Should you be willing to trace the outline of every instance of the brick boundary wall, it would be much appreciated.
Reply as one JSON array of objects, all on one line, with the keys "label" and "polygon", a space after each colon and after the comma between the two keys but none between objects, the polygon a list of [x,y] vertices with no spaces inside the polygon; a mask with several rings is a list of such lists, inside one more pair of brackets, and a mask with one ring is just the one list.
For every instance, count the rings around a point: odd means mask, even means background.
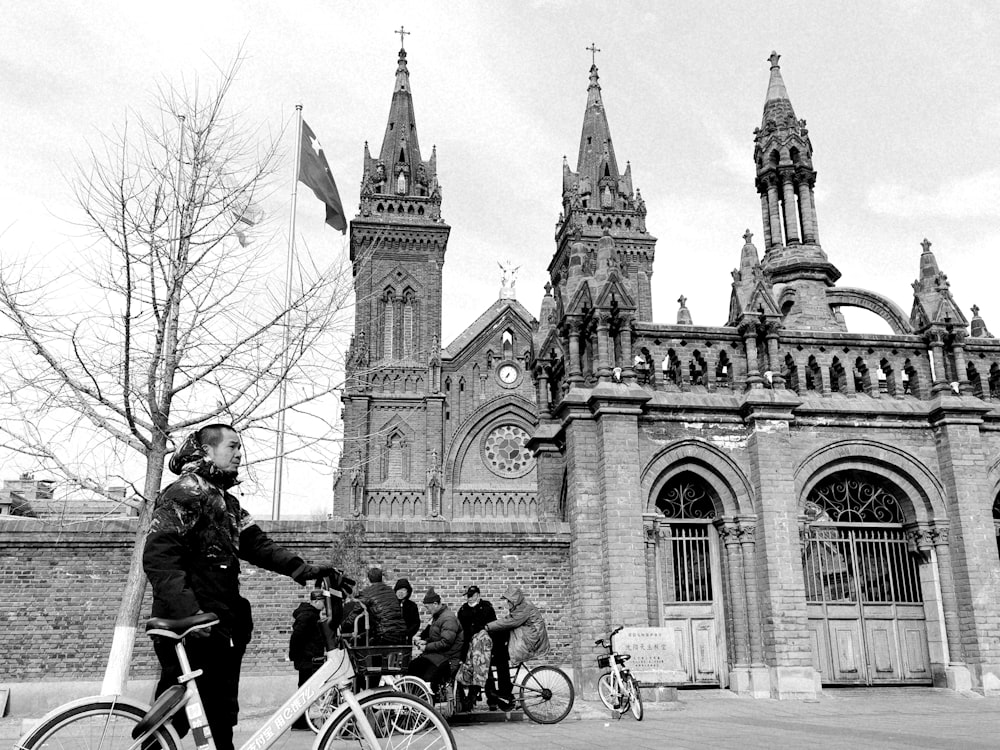
[{"label": "brick boundary wall", "polygon": [[[0,648],[3,654],[2,681],[10,682],[101,679],[135,534],[133,521],[90,522],[61,528],[41,521],[7,517],[0,520]],[[570,585],[568,525],[557,522],[401,522],[367,521],[362,560],[383,566],[390,586],[401,576],[410,579],[418,603],[428,585],[433,585],[445,602],[457,610],[465,588],[474,581],[501,612],[500,596],[508,585],[516,584],[545,612],[555,663],[570,662]],[[286,656],[294,609],[304,598],[305,590],[286,578],[244,564],[243,593],[254,606],[255,630],[244,663],[244,674],[271,674],[294,671]],[[271,537],[312,563],[325,561],[344,523],[340,521],[314,522],[260,522]],[[157,669],[150,644],[140,627],[130,676],[134,679],[153,677]],[[148,616],[151,597],[147,586],[141,615]]]}]

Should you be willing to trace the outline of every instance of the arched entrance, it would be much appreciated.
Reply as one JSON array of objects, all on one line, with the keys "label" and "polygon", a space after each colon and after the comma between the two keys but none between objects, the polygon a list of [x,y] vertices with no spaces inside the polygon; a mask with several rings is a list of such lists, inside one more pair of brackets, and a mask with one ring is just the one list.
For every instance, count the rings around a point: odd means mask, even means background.
[{"label": "arched entrance", "polygon": [[806,499],[802,552],[808,614],[815,664],[825,684],[929,684],[932,677],[928,652],[925,614],[918,551],[909,544],[904,530],[903,493],[892,483],[875,473],[859,470],[835,472],[813,487]]},{"label": "arched entrance", "polygon": [[646,515],[647,533],[653,542],[651,560],[653,591],[656,610],[653,622],[664,628],[677,656],[676,671],[668,681],[680,684],[722,684],[726,674],[726,655],[718,534],[714,524],[721,505],[713,488],[699,475],[690,471],[681,471],[669,479],[659,492],[655,502],[656,513]]}]

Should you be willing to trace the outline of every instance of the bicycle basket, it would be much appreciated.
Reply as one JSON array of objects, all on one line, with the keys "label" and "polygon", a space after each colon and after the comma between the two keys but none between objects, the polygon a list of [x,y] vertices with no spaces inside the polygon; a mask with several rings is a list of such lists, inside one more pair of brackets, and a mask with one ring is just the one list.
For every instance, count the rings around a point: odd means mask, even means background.
[{"label": "bicycle basket", "polygon": [[348,648],[356,673],[361,674],[371,673],[390,674],[398,674],[404,672],[410,663],[412,650],[410,646],[390,646],[352,647]]},{"label": "bicycle basket", "polygon": [[598,668],[608,668],[610,665],[610,655],[603,655],[597,657]]}]

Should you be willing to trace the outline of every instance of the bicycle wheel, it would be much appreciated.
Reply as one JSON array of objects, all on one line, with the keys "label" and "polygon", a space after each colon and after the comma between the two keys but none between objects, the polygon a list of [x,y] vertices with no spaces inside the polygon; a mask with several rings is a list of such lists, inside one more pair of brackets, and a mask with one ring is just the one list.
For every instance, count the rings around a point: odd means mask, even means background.
[{"label": "bicycle wheel", "polygon": [[638,682],[634,676],[630,674],[626,682],[629,698],[629,706],[634,718],[638,721],[642,720],[644,713],[642,698]]},{"label": "bicycle wheel", "polygon": [[406,675],[395,680],[393,687],[395,691],[411,695],[433,706],[433,694],[429,686],[425,681],[418,677],[410,675]]},{"label": "bicycle wheel", "polygon": [[[90,698],[70,704],[43,718],[37,726],[22,739],[17,747],[27,750],[124,750],[133,746],[132,730],[145,714],[147,709],[138,705],[110,698]],[[180,750],[180,744],[173,732],[162,726],[141,744],[142,750]]]},{"label": "bicycle wheel", "polygon": [[304,716],[307,724],[314,732],[318,733],[327,720],[335,711],[340,703],[340,694],[338,689],[334,687],[324,692],[307,708]]},{"label": "bicycle wheel", "polygon": [[373,746],[366,742],[358,728],[353,712],[346,713],[321,732],[317,747],[323,750],[335,750],[364,748],[368,750],[393,750],[404,747],[413,750],[454,750],[457,746],[448,724],[428,704],[409,695],[398,693],[382,693],[368,696],[360,699],[361,708],[379,741]]},{"label": "bicycle wheel", "polygon": [[606,673],[600,676],[598,683],[598,693],[602,702],[609,710],[614,711],[620,710],[620,705],[619,694],[612,673]]},{"label": "bicycle wheel", "polygon": [[530,670],[519,686],[519,701],[525,713],[534,722],[544,724],[558,723],[568,715],[574,703],[574,688],[568,676],[557,668],[549,666],[540,666]]}]

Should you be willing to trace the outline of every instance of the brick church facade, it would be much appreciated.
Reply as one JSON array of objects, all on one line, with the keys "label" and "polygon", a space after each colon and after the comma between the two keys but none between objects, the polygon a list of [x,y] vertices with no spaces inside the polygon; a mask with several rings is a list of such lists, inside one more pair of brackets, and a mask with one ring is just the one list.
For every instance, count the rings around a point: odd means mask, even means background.
[{"label": "brick church facade", "polygon": [[[345,446],[335,487],[334,518],[362,520],[381,539],[383,557],[405,573],[414,543],[435,551],[456,597],[467,580],[510,580],[526,586],[551,620],[558,654],[584,688],[595,678],[593,641],[621,624],[652,633],[669,659],[656,667],[664,684],[718,685],[752,697],[813,697],[826,685],[931,684],[1000,695],[1000,565],[996,528],[1000,518],[1000,340],[991,336],[976,309],[967,320],[926,240],[917,259],[911,314],[878,292],[838,285],[840,273],[820,242],[812,147],[804,121],[797,118],[773,53],[761,124],[752,144],[763,231],[734,245],[731,302],[725,326],[694,325],[682,299],[676,323],[653,322],[651,284],[657,240],[649,231],[644,200],[616,159],[596,66],[592,66],[576,167],[565,162],[554,250],[537,318],[514,298],[512,277],[494,302],[451,343],[441,342],[442,276],[450,229],[443,219],[436,151],[424,161],[417,134],[406,53],[401,49],[385,136],[376,155],[366,145],[359,210],[349,230],[358,307],[343,399]],[[839,309],[846,306],[866,309],[887,321],[892,334],[849,333]]]}]

